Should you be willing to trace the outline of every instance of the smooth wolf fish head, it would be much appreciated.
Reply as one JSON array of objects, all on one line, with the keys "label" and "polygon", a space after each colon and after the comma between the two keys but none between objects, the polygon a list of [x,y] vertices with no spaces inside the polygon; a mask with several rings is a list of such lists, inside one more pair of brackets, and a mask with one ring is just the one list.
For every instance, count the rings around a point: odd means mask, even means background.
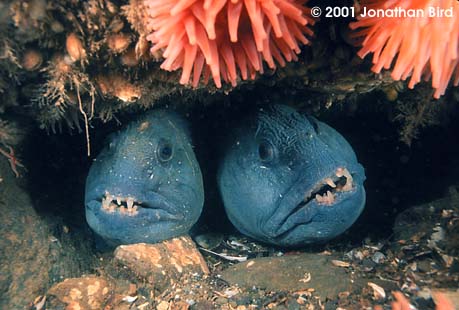
[{"label": "smooth wolf fish head", "polygon": [[87,222],[92,229],[110,245],[129,244],[142,242],[155,243],[187,233],[192,226],[198,219],[202,210],[204,197],[202,174],[191,144],[191,140],[184,120],[174,112],[166,110],[153,110],[131,123],[124,129],[110,136],[105,147],[93,162],[87,178],[85,200]]}]

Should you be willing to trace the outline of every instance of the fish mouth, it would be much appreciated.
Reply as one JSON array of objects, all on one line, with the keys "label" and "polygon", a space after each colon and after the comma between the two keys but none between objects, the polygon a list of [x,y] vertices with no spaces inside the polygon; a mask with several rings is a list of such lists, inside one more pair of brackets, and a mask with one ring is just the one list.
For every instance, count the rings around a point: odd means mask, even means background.
[{"label": "fish mouth", "polygon": [[157,193],[150,195],[148,199],[138,199],[134,196],[130,195],[116,195],[106,191],[103,195],[94,200],[98,204],[88,204],[88,206],[93,206],[95,205],[100,206],[99,211],[106,215],[116,215],[124,217],[137,217],[147,212],[155,212],[158,219],[179,220],[183,218],[175,209],[174,205],[167,201],[167,199]]},{"label": "fish mouth", "polygon": [[307,205],[312,202],[325,206],[332,206],[337,203],[337,196],[345,192],[350,192],[355,190],[355,186],[352,175],[347,168],[342,167],[338,167],[335,172],[331,174],[327,177],[316,183],[310,190],[306,192],[303,199],[292,212],[293,213],[298,209],[303,207]]},{"label": "fish mouth", "polygon": [[[279,206],[265,224],[265,231],[267,235],[274,239],[280,239],[291,232],[299,226],[309,225],[313,224],[314,227],[324,221],[323,217],[329,217],[332,212],[343,212],[337,208],[346,209],[351,205],[345,202],[350,200],[355,194],[359,192],[360,184],[354,180],[353,174],[345,167],[338,167],[329,174],[322,178],[312,186],[305,190],[305,186],[303,182],[298,183],[292,187],[279,203]],[[324,227],[329,224],[323,224]]]},{"label": "fish mouth", "polygon": [[134,197],[128,196],[127,197],[111,195],[107,190],[101,200],[101,210],[107,213],[118,213],[121,215],[131,216],[135,216],[139,213],[139,209],[148,207],[140,201],[136,200]]}]

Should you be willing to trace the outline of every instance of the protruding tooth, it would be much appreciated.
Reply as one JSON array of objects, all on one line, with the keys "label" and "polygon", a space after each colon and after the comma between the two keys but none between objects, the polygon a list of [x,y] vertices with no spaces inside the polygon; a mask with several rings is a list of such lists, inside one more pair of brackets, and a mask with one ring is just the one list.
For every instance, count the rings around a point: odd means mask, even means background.
[{"label": "protruding tooth", "polygon": [[117,204],[120,205],[121,205],[122,198],[119,196],[117,196],[116,199]]},{"label": "protruding tooth", "polygon": [[336,186],[336,185],[332,179],[331,178],[327,178],[324,180],[326,184],[333,188],[337,187]]},{"label": "protruding tooth", "polygon": [[324,203],[326,204],[330,204],[331,203],[330,198],[329,191],[326,191],[328,192],[323,195],[324,199]]},{"label": "protruding tooth", "polygon": [[127,213],[128,211],[128,215],[133,216],[137,215],[138,213],[137,208],[138,210],[138,206],[136,205],[134,205],[130,210],[128,207]]},{"label": "protruding tooth", "polygon": [[323,197],[321,195],[317,194],[316,194],[315,198],[319,203],[323,201]]},{"label": "protruding tooth", "polygon": [[106,198],[103,198],[102,201],[102,209],[103,209],[107,210],[109,207],[111,201]]},{"label": "protruding tooth", "polygon": [[128,211],[131,210],[134,203],[134,199],[132,197],[128,197],[130,198],[127,198],[126,202]]},{"label": "protruding tooth", "polygon": [[336,176],[340,177],[344,176],[346,179],[346,184],[339,190],[344,191],[348,191],[352,190],[353,184],[353,180],[352,176],[348,170],[346,169],[348,168],[338,168],[336,171]]},{"label": "protruding tooth", "polygon": [[343,191],[348,191],[352,190],[353,184],[353,179],[351,175],[347,169],[344,169],[344,175],[346,178],[346,183],[343,187]]},{"label": "protruding tooth", "polygon": [[322,195],[316,194],[315,199],[316,199],[318,203],[329,205],[333,204],[335,200],[335,196],[331,191],[327,191],[326,193]]},{"label": "protruding tooth", "polygon": [[342,177],[344,174],[344,169],[342,168],[337,168],[336,173],[335,173],[337,177]]},{"label": "protruding tooth", "polygon": [[327,200],[328,198],[327,202],[331,204],[335,202],[334,201],[335,197],[333,193],[329,191],[327,191]]},{"label": "protruding tooth", "polygon": [[113,203],[110,203],[109,208],[108,206],[108,210],[110,213],[114,213],[117,207],[117,205]]},{"label": "protruding tooth", "polygon": [[106,200],[111,201],[113,200],[114,196],[112,195],[107,191],[106,190],[105,195]]}]

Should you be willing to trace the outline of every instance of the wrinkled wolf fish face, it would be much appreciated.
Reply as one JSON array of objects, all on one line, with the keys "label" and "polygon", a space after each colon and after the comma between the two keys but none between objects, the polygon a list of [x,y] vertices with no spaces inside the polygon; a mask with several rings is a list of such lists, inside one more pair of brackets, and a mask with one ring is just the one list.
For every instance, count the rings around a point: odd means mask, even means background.
[{"label": "wrinkled wolf fish face", "polygon": [[127,244],[143,242],[154,243],[187,233],[200,216],[204,199],[202,175],[190,142],[190,138],[183,120],[177,114],[163,110],[154,110],[130,124],[127,128],[109,137],[108,145],[98,156],[91,167],[87,179],[85,200],[87,221],[90,227],[110,245]]},{"label": "wrinkled wolf fish face", "polygon": [[363,185],[365,178],[363,167],[359,164],[351,147],[341,135],[329,126],[311,117],[303,116],[288,106],[274,105],[260,110],[238,128],[233,131],[224,157],[219,168],[218,183],[228,217],[238,230],[254,239],[281,246],[297,246],[317,242],[325,241],[342,233],[353,224],[363,209],[365,202],[365,193]]}]

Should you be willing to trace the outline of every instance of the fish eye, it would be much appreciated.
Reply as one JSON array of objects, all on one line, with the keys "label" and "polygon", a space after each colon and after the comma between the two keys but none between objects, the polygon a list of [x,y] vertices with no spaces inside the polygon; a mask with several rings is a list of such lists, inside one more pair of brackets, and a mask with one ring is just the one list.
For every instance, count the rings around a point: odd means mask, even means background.
[{"label": "fish eye", "polygon": [[173,145],[168,141],[164,140],[160,140],[160,141],[158,144],[157,153],[158,159],[162,162],[166,162],[172,159],[173,155]]},{"label": "fish eye", "polygon": [[258,149],[258,153],[259,157],[262,162],[269,162],[273,160],[275,156],[275,149],[273,145],[268,141],[264,140],[259,143]]}]

